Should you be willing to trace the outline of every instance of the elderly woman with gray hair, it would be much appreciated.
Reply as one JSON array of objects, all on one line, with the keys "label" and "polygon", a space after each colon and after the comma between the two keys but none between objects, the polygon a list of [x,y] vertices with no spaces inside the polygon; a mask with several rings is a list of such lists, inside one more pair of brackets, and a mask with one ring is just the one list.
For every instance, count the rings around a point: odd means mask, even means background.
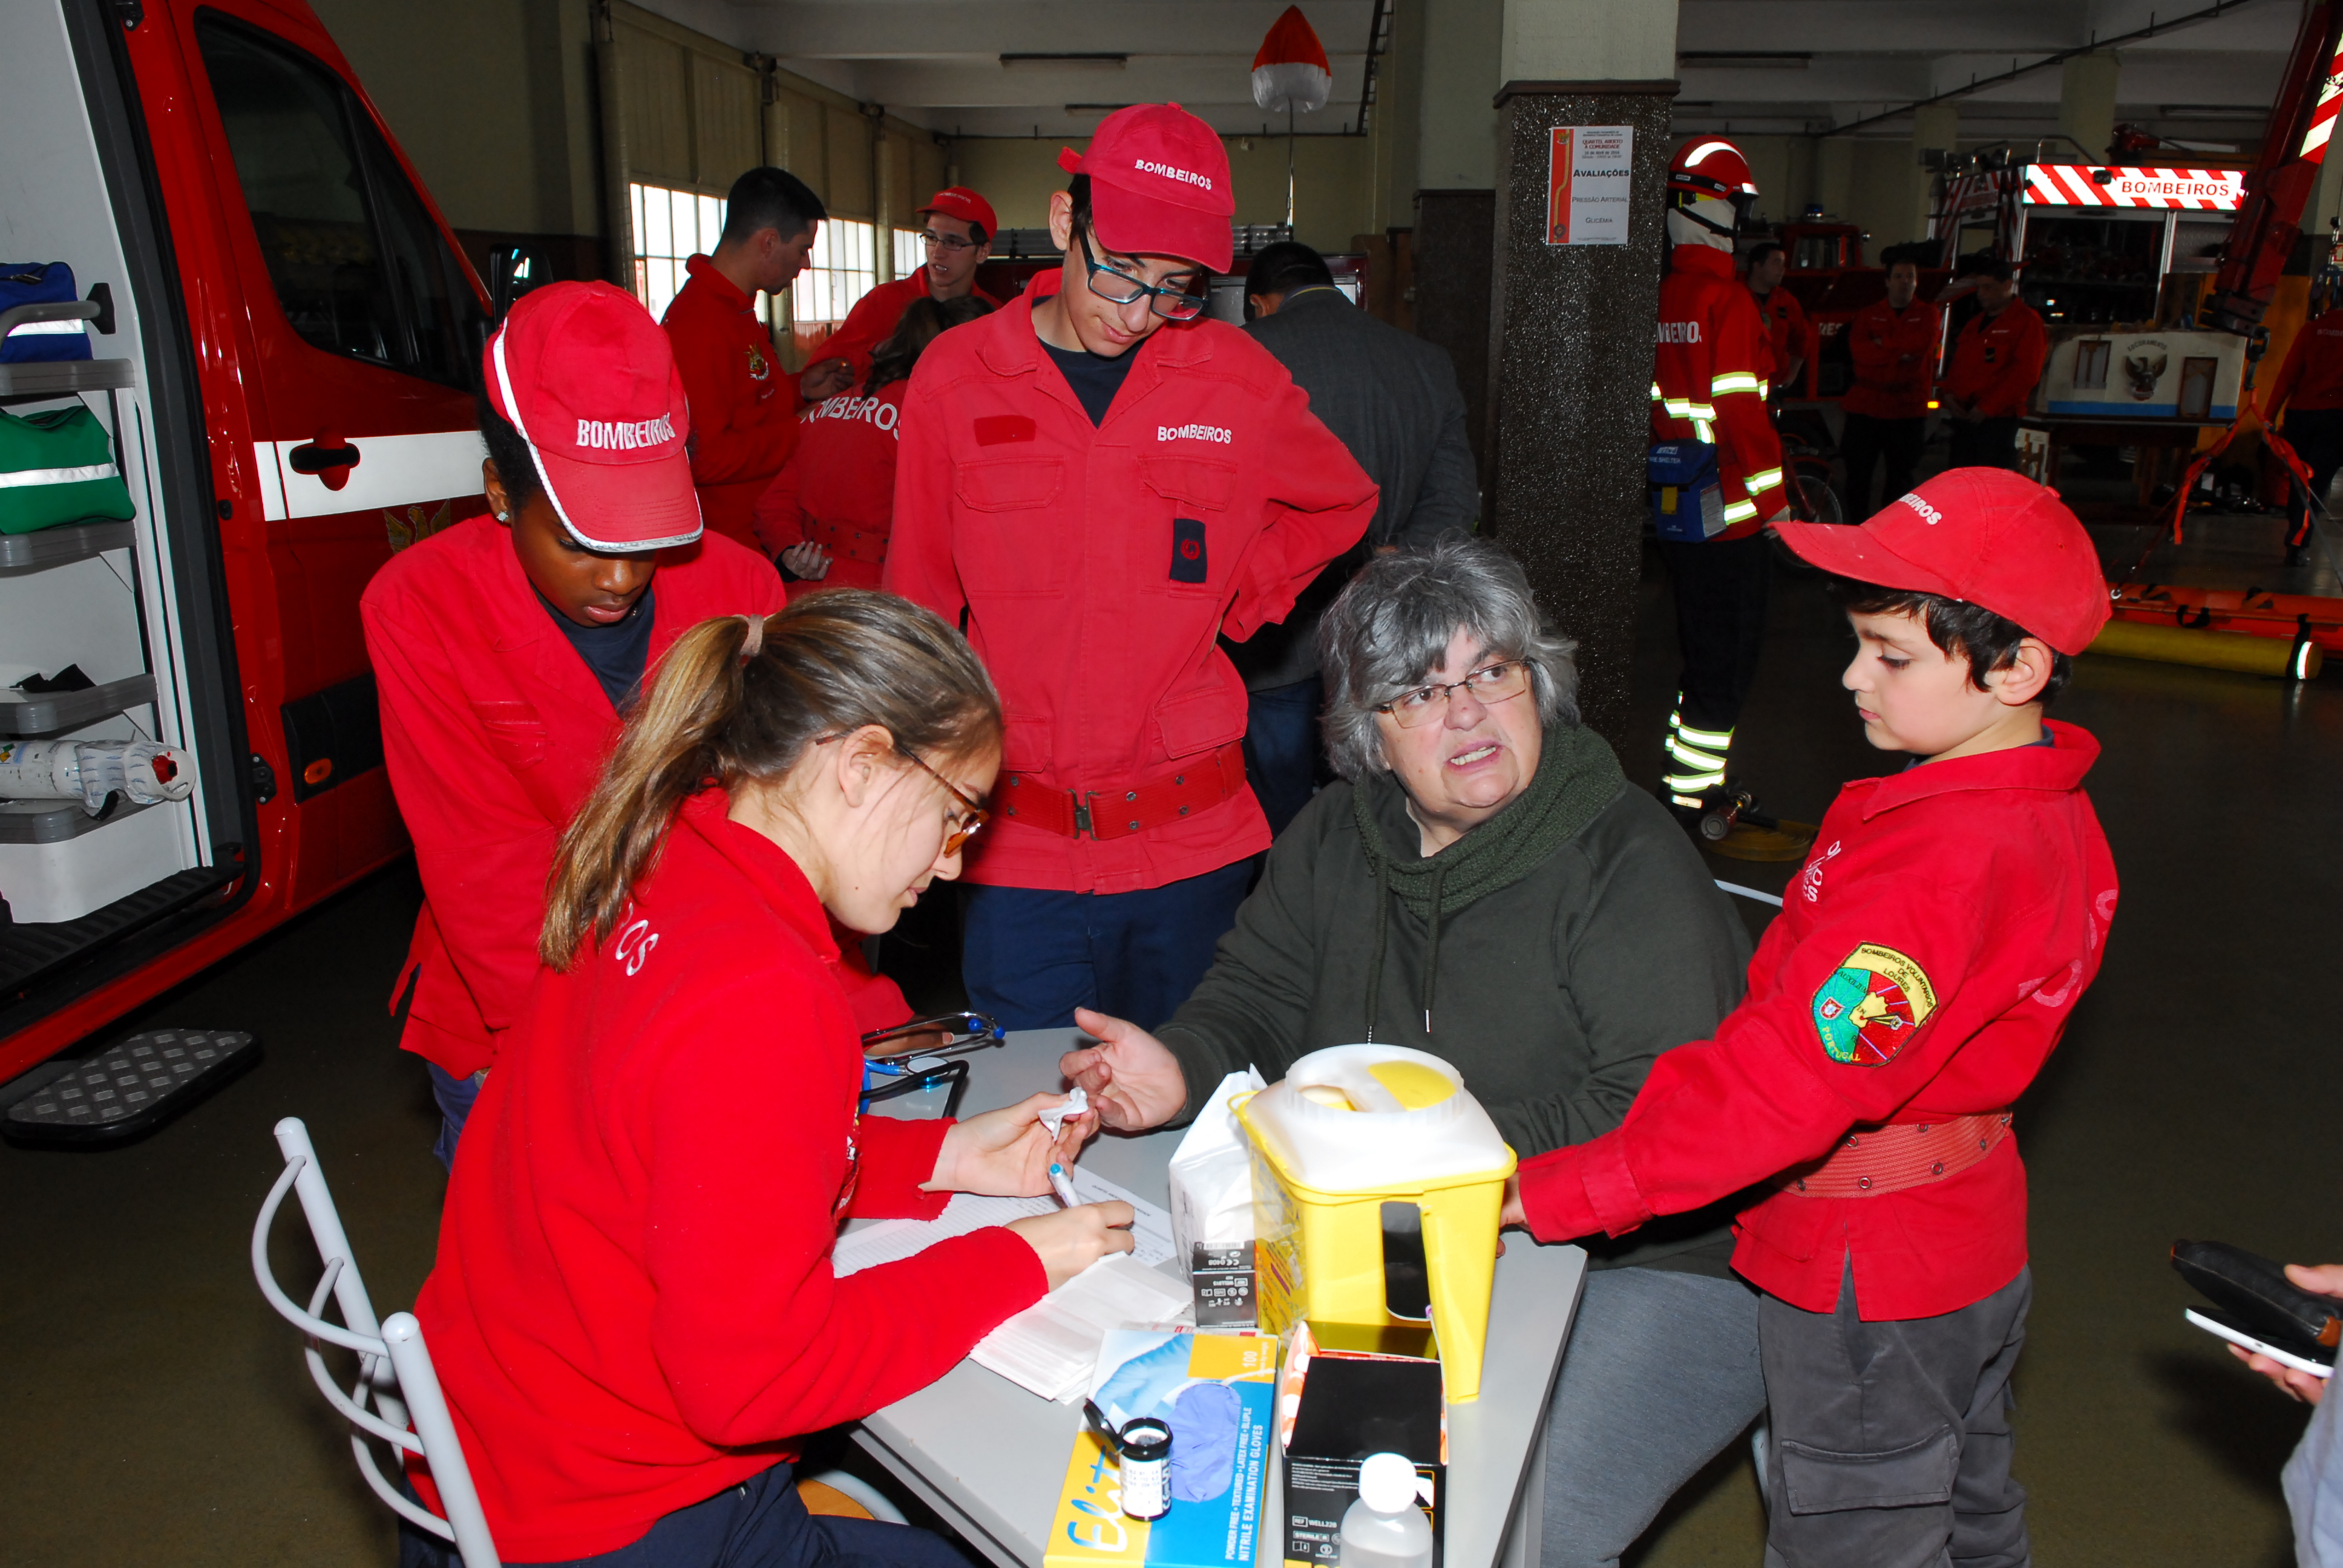
[{"label": "elderly woman with gray hair", "polygon": [[[1382,555],[1365,567],[1329,609],[1320,627],[1329,756],[1343,780],[1322,790],[1273,844],[1262,876],[1196,990],[1156,1035],[1094,1012],[1076,1018],[1101,1044],[1069,1053],[1062,1065],[1114,1129],[1176,1124],[1194,1113],[1225,1073],[1253,1064],[1272,1080],[1305,1052],[1369,1040],[1423,1049],[1452,1061],[1522,1157],[1586,1141],[1618,1125],[1660,1051],[1709,1036],[1742,995],[1747,936],[1682,831],[1654,798],[1629,786],[1609,745],[1577,722],[1573,644],[1544,632],[1523,569],[1492,543],[1453,536],[1426,550]],[[1730,1273],[1729,1208],[1720,1206],[1595,1251],[1550,1418],[1544,1568],[1615,1563],[1676,1489],[1755,1420],[1765,1402],[1756,1348],[1755,1295]]]}]

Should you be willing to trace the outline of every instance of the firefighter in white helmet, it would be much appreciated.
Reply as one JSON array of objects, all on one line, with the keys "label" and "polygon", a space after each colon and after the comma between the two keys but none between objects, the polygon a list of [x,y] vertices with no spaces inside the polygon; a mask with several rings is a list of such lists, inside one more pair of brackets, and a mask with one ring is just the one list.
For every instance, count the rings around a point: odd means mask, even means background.
[{"label": "firefighter in white helmet", "polygon": [[1736,779],[1728,787],[1726,760],[1741,709],[1751,688],[1762,642],[1770,566],[1764,526],[1788,516],[1781,444],[1767,410],[1771,347],[1755,302],[1734,275],[1734,237],[1745,205],[1759,194],[1743,153],[1729,140],[1701,136],[1684,145],[1671,163],[1666,227],[1673,250],[1660,295],[1651,413],[1653,516],[1674,587],[1683,670],[1667,732],[1662,794],[1687,823],[1715,841],[1721,852],[1755,859],[1793,859],[1805,845],[1796,831],[1772,827]]}]

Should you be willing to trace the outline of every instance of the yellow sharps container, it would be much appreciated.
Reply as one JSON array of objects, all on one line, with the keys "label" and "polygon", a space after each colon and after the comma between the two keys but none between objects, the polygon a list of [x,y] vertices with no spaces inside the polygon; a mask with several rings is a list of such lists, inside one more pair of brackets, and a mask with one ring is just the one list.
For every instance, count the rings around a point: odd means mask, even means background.
[{"label": "yellow sharps container", "polygon": [[1251,1141],[1256,1230],[1256,1300],[1262,1330],[1280,1334],[1299,1320],[1374,1325],[1431,1322],[1440,1351],[1447,1399],[1464,1402],[1478,1397],[1504,1182],[1516,1158],[1452,1065],[1435,1056],[1400,1047],[1363,1044],[1327,1048],[1301,1058],[1282,1081],[1232,1101]]}]

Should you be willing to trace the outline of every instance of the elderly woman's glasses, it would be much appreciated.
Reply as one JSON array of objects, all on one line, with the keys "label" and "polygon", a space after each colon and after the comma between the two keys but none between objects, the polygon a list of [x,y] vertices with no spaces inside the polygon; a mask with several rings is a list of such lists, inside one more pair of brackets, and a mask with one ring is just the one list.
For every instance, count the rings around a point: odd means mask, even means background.
[{"label": "elderly woman's glasses", "polygon": [[1432,723],[1444,717],[1453,692],[1467,691],[1484,705],[1503,702],[1521,696],[1530,685],[1530,667],[1526,661],[1515,660],[1493,664],[1474,669],[1458,682],[1427,684],[1406,691],[1373,710],[1388,714],[1403,729]]},{"label": "elderly woman's glasses", "polygon": [[1166,319],[1182,322],[1201,316],[1208,302],[1206,298],[1174,288],[1153,286],[1097,260],[1084,231],[1078,235],[1087,269],[1090,292],[1113,304],[1125,305],[1146,297],[1152,313]]}]

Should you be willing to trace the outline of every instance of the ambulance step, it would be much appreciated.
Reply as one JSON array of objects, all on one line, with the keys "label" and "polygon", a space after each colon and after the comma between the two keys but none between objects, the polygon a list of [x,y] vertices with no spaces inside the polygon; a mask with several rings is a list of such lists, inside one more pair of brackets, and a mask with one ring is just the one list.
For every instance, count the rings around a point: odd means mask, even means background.
[{"label": "ambulance step", "polygon": [[[216,895],[244,874],[240,866],[197,867],[176,873],[76,920],[59,922],[0,924],[0,1007],[18,1001],[25,990],[82,960],[119,950],[119,943]],[[15,1020],[0,1011],[0,1028],[15,1027]]]},{"label": "ambulance step", "polygon": [[0,1118],[0,1138],[23,1146],[91,1146],[121,1142],[142,1136],[205,1099],[257,1062],[261,1054],[253,1035],[239,1030],[161,1030],[132,1035],[11,1105]]}]

